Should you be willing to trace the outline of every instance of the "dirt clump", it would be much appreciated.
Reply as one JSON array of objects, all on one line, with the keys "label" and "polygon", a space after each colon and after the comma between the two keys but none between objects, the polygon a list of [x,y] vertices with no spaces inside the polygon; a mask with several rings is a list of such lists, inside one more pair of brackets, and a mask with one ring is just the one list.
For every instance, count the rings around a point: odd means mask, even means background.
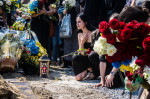
[{"label": "dirt clump", "polygon": [[14,85],[11,83],[5,81],[1,75],[0,76],[0,99],[22,99],[26,96],[20,94],[20,90]]},{"label": "dirt clump", "polygon": [[33,86],[31,87],[33,92],[35,92],[33,93],[37,95],[35,96],[38,96],[38,99],[54,99],[52,97],[52,93],[48,90],[45,89],[41,87],[37,87]]}]

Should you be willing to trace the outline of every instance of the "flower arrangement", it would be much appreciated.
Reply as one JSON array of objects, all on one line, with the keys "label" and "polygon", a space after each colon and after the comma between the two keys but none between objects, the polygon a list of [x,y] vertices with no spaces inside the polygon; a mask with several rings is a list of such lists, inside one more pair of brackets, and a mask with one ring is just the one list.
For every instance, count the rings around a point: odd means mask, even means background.
[{"label": "flower arrangement", "polygon": [[2,7],[4,11],[10,13],[11,10],[10,5],[11,7],[11,1],[9,0],[0,0],[0,7]]},{"label": "flower arrangement", "polygon": [[[141,78],[148,80],[146,81],[150,82],[149,75],[149,69],[148,69],[150,62],[150,52],[149,54],[150,47],[149,42],[150,44],[150,39],[149,35],[150,31],[150,26],[144,23],[145,22],[140,23],[136,21],[128,22],[130,23],[120,22],[116,19],[112,19],[108,24],[106,21],[102,21],[99,26],[99,30],[100,30],[102,36],[95,42],[94,46],[94,50],[100,55],[105,55],[107,59],[112,65],[113,67],[121,69],[121,71],[127,70],[125,71],[128,72],[132,73],[132,75],[126,75],[128,79],[125,80],[126,84],[129,79],[130,81],[134,80],[131,85],[135,84],[136,83],[140,84],[143,82],[141,81],[137,80]],[[111,48],[107,47],[108,44],[113,45],[112,51],[108,52],[107,50]],[[144,78],[143,77],[144,74]]]},{"label": "flower arrangement", "polygon": [[102,37],[98,37],[100,38],[95,42],[94,47],[93,49],[100,55],[108,54],[106,55],[111,56],[115,53],[116,53],[117,50],[114,45],[107,43],[107,39]]},{"label": "flower arrangement", "polygon": [[41,10],[43,6],[44,0],[35,0],[29,4],[29,12],[31,15],[35,13],[37,13]]},{"label": "flower arrangement", "polygon": [[11,9],[13,11],[14,11],[18,8],[20,8],[20,0],[10,0],[11,2],[11,6],[12,4]]},{"label": "flower arrangement", "polygon": [[22,47],[23,52],[20,61],[19,59],[19,63],[22,67],[25,73],[30,74],[36,74],[38,72],[39,68],[39,58],[43,55],[47,54],[47,53],[46,49],[43,48],[39,42],[35,42],[34,40],[28,39],[26,42],[25,40],[24,47]]},{"label": "flower arrangement", "polygon": [[37,0],[33,1],[29,6],[29,12],[31,15],[35,13],[38,13],[39,12],[38,5],[39,1]]},{"label": "flower arrangement", "polygon": [[62,4],[64,5],[66,9],[68,9],[74,6],[75,6],[76,2],[75,0],[64,0]]},{"label": "flower arrangement", "polygon": [[0,32],[0,60],[1,64],[0,65],[0,70],[3,71],[3,70],[8,71],[13,71],[15,66],[16,66],[18,60],[20,59],[22,52],[21,48],[22,44],[19,38],[19,35],[10,31],[9,29],[5,29],[7,30],[3,30],[3,32]]},{"label": "flower arrangement", "polygon": [[1,6],[6,13],[11,13],[11,11],[15,11],[18,7],[19,9],[19,6],[20,0],[0,0],[0,8]]},{"label": "flower arrangement", "polygon": [[26,20],[20,17],[18,17],[16,21],[14,23],[12,27],[14,31],[15,30],[24,31],[25,30]]}]

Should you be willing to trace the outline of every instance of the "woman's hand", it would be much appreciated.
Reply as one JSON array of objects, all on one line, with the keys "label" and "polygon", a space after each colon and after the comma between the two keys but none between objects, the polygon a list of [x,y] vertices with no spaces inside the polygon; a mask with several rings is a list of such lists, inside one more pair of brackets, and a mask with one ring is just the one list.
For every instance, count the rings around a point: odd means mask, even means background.
[{"label": "woman's hand", "polygon": [[110,74],[105,77],[106,82],[105,83],[107,87],[112,87],[113,85],[114,74]]},{"label": "woman's hand", "polygon": [[100,87],[100,86],[103,87],[105,86],[105,83],[101,81],[100,83],[95,85],[95,88]]},{"label": "woman's hand", "polygon": [[46,16],[47,12],[47,11],[43,9],[39,11],[40,16],[41,14],[45,14]]}]

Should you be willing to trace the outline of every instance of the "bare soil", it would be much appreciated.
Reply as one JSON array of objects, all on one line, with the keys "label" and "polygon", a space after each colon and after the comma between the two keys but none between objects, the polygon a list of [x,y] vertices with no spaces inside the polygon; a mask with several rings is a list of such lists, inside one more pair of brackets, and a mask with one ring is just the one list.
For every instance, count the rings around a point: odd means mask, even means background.
[{"label": "bare soil", "polygon": [[[39,75],[25,75],[22,73],[6,73],[2,75],[6,82],[7,81],[8,83],[13,82],[24,82],[25,84],[28,83],[31,88],[32,89],[30,90],[28,90],[29,92],[25,92],[27,93],[31,93],[30,91],[32,90],[32,91],[35,97],[33,98],[38,99],[76,99],[110,99],[106,94],[101,92],[94,88],[94,85],[99,82],[99,80],[81,81],[76,81],[73,73],[71,68],[60,68],[57,66],[51,66],[50,71],[49,77],[47,78],[40,78]],[[15,88],[19,88],[16,90],[20,90],[21,85],[15,85],[15,83],[14,83],[10,86],[14,86]],[[21,90],[20,93],[18,91],[17,96],[21,96]],[[25,94],[23,99],[29,99],[29,97],[25,96]],[[28,85],[24,85],[24,87],[26,86]],[[13,98],[11,99],[15,99],[17,98]],[[20,97],[19,99],[21,99]]]}]

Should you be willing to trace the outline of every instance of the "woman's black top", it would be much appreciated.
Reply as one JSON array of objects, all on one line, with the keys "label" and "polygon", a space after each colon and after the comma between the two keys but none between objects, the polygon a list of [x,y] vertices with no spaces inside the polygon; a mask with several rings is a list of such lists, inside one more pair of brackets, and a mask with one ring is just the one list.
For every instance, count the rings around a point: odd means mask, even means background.
[{"label": "woman's black top", "polygon": [[85,42],[84,45],[85,50],[86,49],[91,48],[89,49],[93,49],[91,45],[91,42]]}]

